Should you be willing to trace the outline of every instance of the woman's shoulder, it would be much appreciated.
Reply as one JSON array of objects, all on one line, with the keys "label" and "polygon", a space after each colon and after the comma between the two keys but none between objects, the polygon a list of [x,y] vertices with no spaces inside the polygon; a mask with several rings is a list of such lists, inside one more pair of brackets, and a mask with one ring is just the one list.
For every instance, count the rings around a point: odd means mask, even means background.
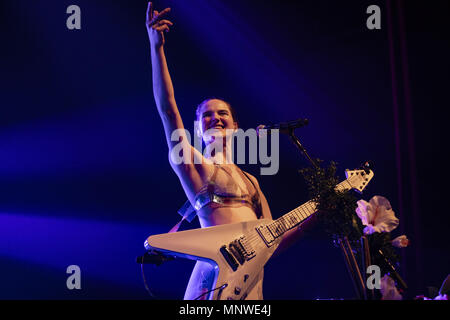
[{"label": "woman's shoulder", "polygon": [[242,170],[249,178],[255,185],[256,186],[259,188],[259,183],[256,177],[249,173],[249,172]]}]

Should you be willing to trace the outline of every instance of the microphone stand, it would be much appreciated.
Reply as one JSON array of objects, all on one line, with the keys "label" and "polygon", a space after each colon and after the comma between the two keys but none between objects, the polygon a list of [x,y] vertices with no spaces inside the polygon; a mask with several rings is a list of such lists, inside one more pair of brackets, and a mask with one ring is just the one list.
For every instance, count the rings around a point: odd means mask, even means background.
[{"label": "microphone stand", "polygon": [[317,169],[319,169],[319,167],[316,163],[309,155],[306,150],[300,142],[300,140],[295,136],[294,132],[294,128],[289,128],[287,131],[287,132],[295,146],[300,150],[313,166]]},{"label": "microphone stand", "polygon": [[[346,236],[344,239],[339,239],[338,241],[343,254],[347,269],[352,280],[357,297],[361,299],[367,300],[368,298],[366,291],[366,287],[361,274],[360,269],[353,254],[353,250]],[[280,130],[280,131],[289,135],[291,139],[294,144],[314,167],[318,170],[320,168],[316,162],[310,157],[308,153],[294,133],[294,128],[288,128],[285,130]]]}]

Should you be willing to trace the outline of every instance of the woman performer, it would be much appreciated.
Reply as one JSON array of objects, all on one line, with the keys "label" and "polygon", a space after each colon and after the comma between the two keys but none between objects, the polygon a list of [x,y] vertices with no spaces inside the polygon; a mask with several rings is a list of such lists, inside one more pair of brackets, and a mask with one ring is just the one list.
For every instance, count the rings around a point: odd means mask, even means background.
[{"label": "woman performer", "polygon": [[[164,18],[171,9],[167,8],[160,12],[154,10],[151,1],[147,9],[146,23],[151,49],[151,55],[153,90],[156,105],[163,124],[166,138],[169,149],[169,159],[171,166],[177,175],[190,203],[195,209],[199,219],[201,227],[207,227],[253,220],[260,218],[272,219],[269,206],[256,178],[245,172],[227,159],[231,150],[227,149],[227,143],[223,143],[223,148],[213,148],[220,141],[225,141],[238,126],[234,110],[229,103],[219,99],[208,99],[199,104],[196,113],[199,124],[197,133],[201,136],[206,146],[205,156],[192,146],[189,142],[184,131],[184,126],[175,99],[174,92],[164,53],[164,32],[168,32],[173,23]],[[189,281],[184,297],[187,300],[207,297],[207,293],[211,288],[214,277],[213,265],[202,261],[197,261]],[[247,299],[255,300],[263,299],[262,288],[263,270],[248,293]],[[183,161],[175,161],[171,153],[174,147],[180,144],[185,144],[182,149],[191,151],[182,153]],[[287,243],[286,239],[292,240],[297,227],[284,237],[282,244]],[[171,134],[178,129],[180,141],[171,141]]]}]

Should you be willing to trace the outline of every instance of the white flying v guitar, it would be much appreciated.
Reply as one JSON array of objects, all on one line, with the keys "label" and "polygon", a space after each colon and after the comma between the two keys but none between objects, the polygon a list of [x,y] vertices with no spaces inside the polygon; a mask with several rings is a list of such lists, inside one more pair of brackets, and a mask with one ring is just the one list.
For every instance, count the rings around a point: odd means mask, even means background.
[{"label": "white flying v guitar", "polygon": [[[150,236],[145,242],[145,249],[171,257],[172,256],[196,260],[206,261],[214,265],[216,270],[212,288],[204,297],[215,300],[240,299],[245,299],[249,289],[281,241],[283,234],[296,226],[316,212],[316,206],[313,201],[309,201],[275,220],[265,219],[255,220],[203,228]],[[345,191],[352,189],[361,192],[367,185],[374,175],[372,171],[368,169],[360,170],[346,170],[346,179],[336,186],[336,190]]]}]

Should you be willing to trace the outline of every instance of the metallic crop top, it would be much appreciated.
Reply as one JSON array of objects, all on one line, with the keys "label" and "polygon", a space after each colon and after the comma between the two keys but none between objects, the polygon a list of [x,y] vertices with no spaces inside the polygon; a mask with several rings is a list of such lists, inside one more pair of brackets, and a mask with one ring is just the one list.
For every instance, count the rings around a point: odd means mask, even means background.
[{"label": "metallic crop top", "polygon": [[[206,185],[201,188],[194,198],[194,206],[188,200],[178,212],[185,219],[190,222],[194,218],[198,211],[207,206],[216,207],[236,207],[247,206],[253,209],[259,219],[262,215],[262,210],[259,192],[251,179],[246,173],[236,166],[237,170],[232,170],[230,167],[214,164],[214,170]],[[245,184],[245,188],[243,188],[239,181],[241,181]],[[252,195],[249,193],[254,190]]]}]

